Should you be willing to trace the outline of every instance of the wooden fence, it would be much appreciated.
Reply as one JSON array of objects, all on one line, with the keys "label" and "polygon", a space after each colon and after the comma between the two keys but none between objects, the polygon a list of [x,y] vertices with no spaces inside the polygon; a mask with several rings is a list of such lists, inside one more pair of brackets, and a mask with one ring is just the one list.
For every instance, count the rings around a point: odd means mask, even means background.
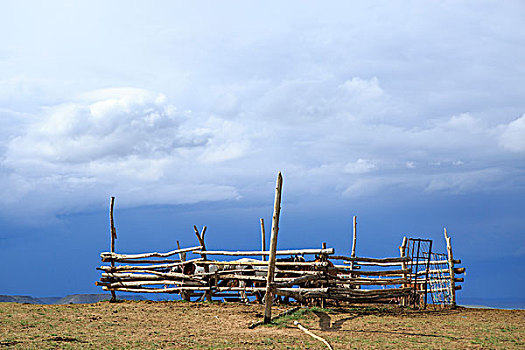
[{"label": "wooden fence", "polygon": [[[116,299],[115,292],[160,293],[179,293],[186,301],[194,297],[211,301],[215,298],[238,298],[246,300],[251,297],[265,303],[265,322],[271,321],[271,307],[275,296],[294,299],[303,304],[317,299],[323,304],[327,299],[357,303],[385,301],[406,303],[421,291],[413,286],[423,280],[411,268],[411,258],[406,255],[406,237],[400,249],[400,256],[383,258],[355,257],[356,217],[354,223],[352,252],[350,256],[335,255],[335,248],[327,248],[324,242],[321,249],[316,248],[285,250],[277,250],[282,181],[280,172],[277,179],[270,245],[270,249],[266,251],[264,222],[261,218],[262,251],[250,251],[207,250],[205,242],[206,226],[200,231],[193,226],[199,245],[181,248],[177,240],[177,249],[163,253],[121,254],[115,253],[116,230],[113,217],[114,197],[112,197],[110,207],[110,223],[111,251],[101,253],[102,262],[110,263],[97,268],[102,271],[101,279],[95,284],[112,293],[112,300]],[[439,271],[449,282],[448,287],[451,295],[455,296],[455,283],[461,281],[454,276],[461,271],[453,266],[457,261],[453,259],[449,237],[446,242],[450,246],[446,268],[439,267]],[[425,283],[430,283],[434,275],[433,270],[425,274]],[[212,257],[221,257],[221,259],[209,259]]]}]

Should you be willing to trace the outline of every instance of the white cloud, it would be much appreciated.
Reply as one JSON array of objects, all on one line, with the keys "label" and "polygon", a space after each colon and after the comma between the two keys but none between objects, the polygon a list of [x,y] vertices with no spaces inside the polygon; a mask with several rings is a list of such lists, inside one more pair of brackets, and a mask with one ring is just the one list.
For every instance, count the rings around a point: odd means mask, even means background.
[{"label": "white cloud", "polygon": [[352,163],[347,163],[344,168],[344,172],[350,174],[363,174],[368,173],[376,169],[378,167],[372,161],[365,159],[361,159],[361,158],[356,161]]},{"label": "white cloud", "polygon": [[[306,81],[281,84],[275,87],[267,85],[259,98],[246,99],[239,109],[221,109],[233,112],[224,115],[199,112],[181,112],[163,95],[140,89],[108,89],[84,93],[77,100],[47,108],[7,144],[2,161],[3,181],[7,184],[2,193],[4,212],[15,203],[54,213],[80,210],[102,203],[108,195],[116,194],[129,205],[194,203],[199,201],[238,199],[247,193],[258,195],[257,188],[279,169],[295,182],[289,186],[291,190],[336,196],[355,197],[376,193],[384,188],[409,188],[422,191],[476,192],[501,186],[514,172],[491,164],[510,147],[498,148],[498,142],[511,142],[515,151],[520,139],[514,135],[520,132],[521,119],[493,126],[468,113],[457,114],[450,117],[428,121],[426,127],[407,127],[388,122],[388,118],[378,123],[378,104],[388,105],[390,98],[387,93],[376,89],[379,85],[378,79],[353,78],[344,82],[333,80],[322,83]],[[361,96],[359,104],[369,100],[358,108],[343,95],[331,94],[350,81],[354,95]],[[281,118],[259,118],[270,111],[276,111],[283,107],[283,96],[292,95],[296,109],[284,106]],[[304,118],[305,106],[319,105],[323,111]],[[283,95],[282,86],[295,86]]]},{"label": "white cloud", "polygon": [[[337,2],[327,6],[307,4],[297,13],[298,3],[278,4],[279,10],[248,4],[224,4],[199,7],[162,3],[154,7],[143,5],[131,8],[114,3],[102,10],[98,4],[60,9],[65,14],[52,23],[42,22],[57,10],[42,6],[34,17],[14,6],[14,13],[0,14],[0,33],[6,54],[0,56],[0,177],[4,185],[0,191],[1,212],[25,208],[52,213],[74,211],[101,204],[113,193],[134,205],[188,203],[206,200],[231,200],[247,195],[262,196],[260,187],[282,169],[290,191],[318,193],[328,197],[368,195],[386,188],[409,188],[419,191],[477,192],[495,188],[522,188],[525,117],[508,119],[524,113],[525,77],[520,69],[525,43],[518,30],[523,20],[512,6],[483,5],[472,13],[472,4],[412,3],[415,17],[394,2],[385,5]],[[98,15],[111,12],[119,15],[106,17]]]},{"label": "white cloud", "polygon": [[503,126],[503,131],[500,136],[500,145],[504,148],[511,151],[518,152],[525,152],[525,114],[518,118],[512,121],[508,124]]}]

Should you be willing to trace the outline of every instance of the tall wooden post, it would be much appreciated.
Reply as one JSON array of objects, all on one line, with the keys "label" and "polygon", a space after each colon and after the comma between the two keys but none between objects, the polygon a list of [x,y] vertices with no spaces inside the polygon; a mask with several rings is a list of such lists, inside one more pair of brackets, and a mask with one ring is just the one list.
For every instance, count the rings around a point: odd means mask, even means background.
[{"label": "tall wooden post", "polygon": [[[205,241],[204,238],[206,231],[207,227],[203,225],[203,228],[200,234],[196,226],[194,224],[194,230],[200,244],[202,246],[201,251],[206,251]],[[212,294],[211,290],[207,290],[205,293],[206,300],[211,302],[212,300]],[[207,273],[209,272],[209,265],[205,263],[204,268],[204,272]],[[210,284],[211,279],[207,275],[208,287],[211,287],[211,282]],[[203,260],[207,260],[207,255],[203,254],[201,254],[201,256]]]},{"label": "tall wooden post", "polygon": [[275,197],[274,206],[274,210],[272,220],[272,227],[270,247],[270,254],[268,262],[267,284],[265,298],[265,304],[264,323],[266,324],[271,322],[271,310],[273,298],[273,294],[272,290],[273,286],[276,257],[277,241],[279,226],[279,222],[281,206],[281,201],[282,183],[283,181],[281,172],[279,172],[277,177]]},{"label": "tall wooden post", "polygon": [[[353,216],[353,233],[352,246],[351,257],[354,258],[356,257],[356,244],[357,226],[357,216]],[[352,261],[351,264],[351,268],[353,271],[354,267],[354,261]]]},{"label": "tall wooden post", "polygon": [[[261,230],[261,245],[263,253],[265,250],[266,252],[266,246],[265,241],[266,243],[265,232],[264,219],[262,218],[260,218]],[[262,256],[262,260],[265,261],[266,261],[266,256],[264,253]]]},{"label": "tall wooden post", "polygon": [[455,280],[454,263],[452,249],[451,241],[451,237],[448,236],[446,227],[445,229],[444,227],[444,234],[447,246],[448,263],[449,267],[450,288],[451,300],[451,305],[453,308],[456,307],[456,293]]},{"label": "tall wooden post", "polygon": [[[321,308],[326,308],[326,298],[321,298]],[[325,254],[321,254],[320,257],[321,257],[321,261],[326,262],[327,260],[327,255]],[[326,249],[327,248],[327,244],[326,242],[322,242],[322,249]],[[328,266],[324,269],[325,275],[328,275],[328,271],[329,267]],[[321,283],[321,288],[325,288],[326,286],[326,284],[325,283]]]},{"label": "tall wooden post", "polygon": [[[401,259],[406,257],[406,252],[407,240],[408,242],[407,236],[403,237],[402,245],[399,247],[400,251],[400,255]],[[401,301],[401,305],[403,306],[407,306],[408,302],[407,298],[402,296]],[[401,266],[404,271],[407,267],[407,266],[406,262],[402,262]],[[407,279],[407,275],[405,272],[403,275],[403,279],[405,280]],[[406,287],[406,283],[401,286]]]},{"label": "tall wooden post", "polygon": [[[115,239],[117,238],[116,229],[114,223],[114,215],[113,217],[114,205],[115,197],[113,196],[111,197],[110,208],[110,228],[111,244],[110,249],[111,253],[115,253]],[[114,302],[118,299],[116,299],[116,294],[114,290],[111,290],[112,299],[109,301]],[[114,267],[116,262],[112,258],[111,262],[111,266]]]}]

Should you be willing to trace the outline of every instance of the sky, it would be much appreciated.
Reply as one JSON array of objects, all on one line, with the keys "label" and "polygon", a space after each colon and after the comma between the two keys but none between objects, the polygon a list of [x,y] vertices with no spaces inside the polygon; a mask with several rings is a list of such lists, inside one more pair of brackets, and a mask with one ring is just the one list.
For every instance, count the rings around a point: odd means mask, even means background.
[{"label": "sky", "polygon": [[100,253],[109,249],[108,209],[110,196],[116,196],[117,252],[169,251],[179,239],[184,247],[196,244],[192,225],[208,226],[208,249],[256,249],[260,248],[259,218],[264,218],[270,228],[276,175],[281,170],[284,180],[279,248],[319,247],[323,241],[342,254],[350,254],[352,215],[358,215],[358,256],[396,256],[403,236],[432,238],[437,251],[444,252],[443,227],[447,227],[452,238],[454,253],[467,268],[466,282],[458,297],[519,298],[525,285],[524,268],[525,248],[525,60],[525,4],[520,1],[339,1],[327,2],[179,1],[5,1],[0,4],[0,276],[0,293],[44,296],[101,292],[93,283],[99,276]]}]

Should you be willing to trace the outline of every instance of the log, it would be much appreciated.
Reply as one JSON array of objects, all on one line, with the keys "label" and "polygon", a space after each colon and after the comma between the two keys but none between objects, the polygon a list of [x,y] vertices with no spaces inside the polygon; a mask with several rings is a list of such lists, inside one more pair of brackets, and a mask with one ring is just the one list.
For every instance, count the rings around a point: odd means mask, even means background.
[{"label": "log", "polygon": [[180,273],[169,272],[171,273],[150,272],[153,274],[124,273],[102,273],[102,279],[113,280],[148,280],[171,279],[175,280],[178,279],[186,279],[190,280],[198,278],[199,275],[187,275]]},{"label": "log", "polygon": [[453,280],[457,283],[460,282],[464,282],[464,278],[460,277],[462,278],[456,278]]},{"label": "log", "polygon": [[[156,281],[152,280],[146,280],[144,281],[133,281],[107,282],[96,282],[96,285],[104,285],[110,288],[131,287],[141,287],[144,285],[173,285],[181,283],[176,281],[170,280],[160,280]],[[200,280],[191,280],[191,282],[198,283],[206,287],[207,282]]]},{"label": "log", "polygon": [[453,255],[452,251],[451,238],[448,236],[446,228],[444,228],[444,234],[447,246],[447,251],[449,270],[450,287],[451,291],[451,303],[452,307],[456,307],[455,278],[455,272]]},{"label": "log", "polygon": [[[115,197],[113,196],[111,197],[110,206],[110,227],[111,243],[110,250],[111,254],[114,254],[115,250],[115,239],[117,238],[116,229],[114,223],[114,218],[113,214],[114,208],[114,203]],[[112,299],[111,297],[111,302],[116,302],[116,295],[115,291],[111,291]],[[112,260],[111,265],[113,267],[115,266],[115,262],[113,261]]]},{"label": "log", "polygon": [[430,265],[435,265],[448,264],[448,260],[431,260],[430,263]]},{"label": "log", "polygon": [[[210,255],[240,256],[260,256],[258,255],[269,256],[271,251],[209,251],[194,251],[195,254]],[[318,255],[325,254],[325,255],[334,253],[334,248],[329,248],[325,249],[305,249],[283,250],[275,251],[275,255],[295,255],[320,254]]]},{"label": "log", "polygon": [[163,253],[155,252],[150,253],[130,254],[118,254],[110,252],[102,252],[100,255],[102,259],[110,260],[111,259],[139,259],[153,257],[168,257],[177,254],[188,252],[197,251],[203,248],[201,244],[198,246],[185,248],[183,249],[179,249]]},{"label": "log", "polygon": [[177,259],[171,259],[153,260],[143,259],[145,260],[127,259],[102,259],[102,263],[103,262],[113,261],[117,263],[138,264],[145,264],[166,263],[171,263],[180,262],[183,260]]},{"label": "log", "polygon": [[458,268],[453,268],[454,275],[455,274],[461,274],[465,273],[466,269],[465,267],[462,267]]},{"label": "log", "polygon": [[[268,263],[263,261],[252,261],[248,262],[234,261],[210,261],[212,260],[204,261],[200,260],[197,265],[216,265],[220,266],[224,265],[235,266],[258,266],[267,267]],[[330,263],[326,262],[277,262],[276,260],[275,266],[298,267],[328,267]]]},{"label": "log", "polygon": [[342,267],[336,265],[334,269],[329,268],[329,270],[334,270],[338,272],[338,274],[343,275],[348,275],[351,279],[351,275],[370,276],[402,276],[410,272],[410,269],[391,270],[377,271],[368,271],[356,270],[350,271],[352,270],[346,270],[342,269]]},{"label": "log", "polygon": [[126,288],[122,287],[116,288],[110,288],[106,286],[103,286],[102,289],[108,291],[114,290],[115,291],[119,291],[139,293],[179,293],[186,290],[191,291],[204,291],[209,290],[209,287],[187,287],[165,288]]},{"label": "log", "polygon": [[272,292],[272,287],[276,263],[277,240],[279,228],[279,223],[281,204],[282,183],[283,181],[281,172],[279,172],[277,178],[274,205],[274,209],[272,219],[272,227],[270,247],[270,252],[268,264],[267,281],[265,302],[264,323],[266,324],[271,322],[271,311],[273,295]]},{"label": "log", "polygon": [[[197,237],[202,248],[201,252],[206,250],[205,241],[204,239],[207,227],[205,226],[204,225],[202,231],[199,235],[199,232],[196,226],[194,224],[194,230]],[[211,302],[212,301],[212,297],[211,292],[206,292],[205,296],[207,301]],[[209,272],[209,267],[208,265],[204,265],[204,272],[207,273]],[[207,256],[201,253],[201,256],[202,260],[206,261],[207,260]]]},{"label": "log", "polygon": [[316,335],[307,329],[303,326],[297,321],[294,321],[294,325],[295,325],[301,330],[313,338],[322,342],[326,345],[329,350],[333,350],[333,348],[329,343],[328,341],[321,337]]},{"label": "log", "polygon": [[[403,239],[402,244],[399,248],[400,252],[400,257],[403,258],[407,258],[406,249],[407,244],[408,240],[406,236],[404,236]],[[407,306],[408,302],[407,298],[402,298],[400,302],[401,307],[402,306]],[[407,269],[407,262],[402,262],[401,267],[403,270]],[[404,279],[408,279],[408,278],[407,274],[403,274],[402,278]],[[406,287],[408,285],[403,283],[402,287]]]},{"label": "log", "polygon": [[292,279],[288,279],[288,281],[284,281],[280,283],[274,283],[273,286],[276,287],[280,288],[289,287],[310,281],[319,280],[323,279],[323,275],[321,274],[317,274],[319,275],[307,275]]},{"label": "log", "polygon": [[[185,261],[186,259],[186,252],[182,252],[180,253],[179,254],[179,260],[181,261]],[[177,250],[181,250],[179,240],[176,240]]]},{"label": "log", "polygon": [[[261,247],[262,252],[266,251],[266,243],[265,232],[264,219],[262,218],[260,218],[261,230]],[[266,261],[266,255],[264,254],[262,254],[262,260],[265,261]]]},{"label": "log", "polygon": [[329,258],[332,260],[337,260],[354,261],[359,263],[363,262],[367,262],[388,263],[396,263],[409,262],[411,258],[405,257],[393,257],[381,258],[359,257],[355,257],[355,258],[344,256],[330,256]]},{"label": "log", "polygon": [[96,269],[110,272],[115,271],[123,271],[142,270],[146,271],[148,270],[161,269],[184,265],[185,264],[191,262],[197,262],[202,263],[202,258],[197,258],[183,262],[164,264],[153,265],[139,266],[124,265],[118,266],[101,266]]},{"label": "log", "polygon": [[374,262],[361,262],[345,261],[342,263],[347,264],[349,264],[351,269],[355,269],[359,267],[359,265],[364,266],[376,266],[383,267],[402,266],[404,262],[390,262],[386,263]]},{"label": "log", "polygon": [[355,286],[362,285],[378,286],[391,285],[398,285],[407,284],[411,282],[407,279],[401,278],[397,278],[399,279],[375,279],[372,281],[368,280],[356,279],[344,280],[340,280],[335,282],[336,284],[349,285],[357,285]]},{"label": "log", "polygon": [[[438,275],[447,274],[449,273],[449,269],[448,268],[446,269],[429,269],[428,272],[429,275]],[[428,274],[426,270],[422,270],[415,273],[410,274],[411,278],[412,277],[416,276],[414,275],[421,276]]]},{"label": "log", "polygon": [[[356,258],[356,245],[357,225],[357,217],[355,216],[353,216],[353,232],[352,243],[351,258],[354,259]],[[355,261],[356,260],[352,260],[351,263],[351,267],[352,271],[354,269]]]}]

